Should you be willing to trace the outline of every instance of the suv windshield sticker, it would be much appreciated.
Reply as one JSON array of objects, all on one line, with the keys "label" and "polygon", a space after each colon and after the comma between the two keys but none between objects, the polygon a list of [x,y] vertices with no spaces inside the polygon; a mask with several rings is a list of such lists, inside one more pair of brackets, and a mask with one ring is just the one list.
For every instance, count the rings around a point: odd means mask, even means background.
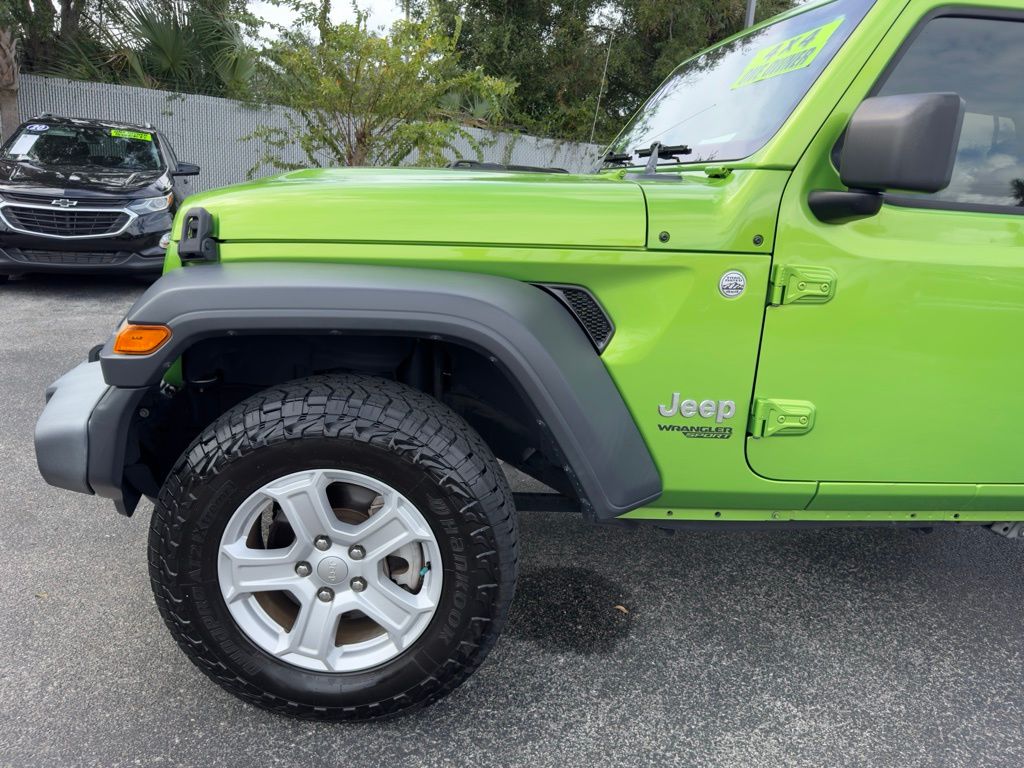
[{"label": "suv windshield sticker", "polygon": [[146,141],[152,141],[152,134],[148,133],[128,130],[116,129],[111,129],[110,136],[118,138],[125,138]]},{"label": "suv windshield sticker", "polygon": [[26,155],[32,148],[37,141],[41,138],[40,134],[24,133],[18,137],[10,148],[8,154],[15,157]]},{"label": "suv windshield sticker", "polygon": [[736,89],[808,67],[823,49],[827,42],[845,20],[845,16],[840,16],[831,22],[762,49],[756,53],[754,57],[730,88]]},{"label": "suv windshield sticker", "polygon": [[44,132],[48,130],[50,126],[46,124],[30,124],[26,126],[26,131],[36,133],[40,133]]}]

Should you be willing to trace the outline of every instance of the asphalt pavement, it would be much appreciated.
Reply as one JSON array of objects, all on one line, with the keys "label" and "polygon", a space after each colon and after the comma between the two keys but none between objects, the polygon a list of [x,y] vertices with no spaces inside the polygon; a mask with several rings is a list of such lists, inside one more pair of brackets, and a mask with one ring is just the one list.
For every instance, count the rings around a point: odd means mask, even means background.
[{"label": "asphalt pavement", "polygon": [[50,488],[36,475],[32,429],[43,404],[43,388],[106,337],[144,286],[131,280],[31,278],[0,286],[0,765],[17,766],[426,766],[815,766],[1024,766],[1024,545],[974,527],[940,528],[927,535],[906,530],[860,529],[764,533],[665,533],[589,527],[573,514],[522,512],[521,577],[510,623],[494,652],[469,682],[444,701],[414,715],[378,724],[312,724],[263,712],[223,692],[190,664],[169,637],[152,602],[146,569],[147,503],[130,519],[120,518],[106,501]]}]

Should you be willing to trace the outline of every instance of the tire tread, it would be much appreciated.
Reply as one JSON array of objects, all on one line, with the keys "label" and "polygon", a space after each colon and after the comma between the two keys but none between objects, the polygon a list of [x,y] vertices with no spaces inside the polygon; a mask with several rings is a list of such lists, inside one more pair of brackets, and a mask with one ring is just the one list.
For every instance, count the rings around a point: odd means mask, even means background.
[{"label": "tire tread", "polygon": [[[292,716],[310,719],[357,720],[380,719],[426,706],[451,692],[477,669],[495,643],[508,616],[516,576],[518,533],[512,494],[502,470],[481,437],[453,411],[433,397],[395,381],[354,374],[339,376],[316,376],[269,388],[229,409],[203,431],[183,453],[165,481],[152,514],[148,549],[150,578],[157,606],[178,645],[207,676],[239,697],[261,707]],[[381,447],[409,459],[426,472],[450,494],[466,500],[460,514],[475,521],[471,534],[478,551],[475,567],[487,569],[487,583],[480,588],[469,627],[472,634],[457,645],[458,652],[438,664],[437,670],[406,690],[375,703],[349,707],[322,707],[290,700],[255,687],[229,659],[221,658],[217,644],[206,641],[191,617],[190,605],[176,564],[185,546],[184,531],[197,500],[195,490],[236,460],[259,448],[302,438],[344,438]]]}]

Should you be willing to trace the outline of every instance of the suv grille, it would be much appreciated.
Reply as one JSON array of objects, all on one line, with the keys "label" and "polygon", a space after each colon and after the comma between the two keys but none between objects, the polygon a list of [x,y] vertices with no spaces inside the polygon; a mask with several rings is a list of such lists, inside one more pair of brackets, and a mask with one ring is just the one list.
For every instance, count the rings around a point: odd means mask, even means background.
[{"label": "suv grille", "polygon": [[20,252],[27,262],[42,264],[87,265],[105,265],[114,264],[125,260],[125,254],[118,252],[86,253],[72,252],[57,252],[30,250],[21,250]]},{"label": "suv grille", "polygon": [[614,332],[614,326],[603,308],[588,290],[577,286],[555,285],[542,284],[541,287],[563,303],[586,333],[599,352],[603,351],[610,341]]},{"label": "suv grille", "polygon": [[101,211],[62,209],[49,209],[12,205],[2,208],[2,214],[12,228],[18,229],[40,235],[56,237],[78,237],[101,236],[119,232],[128,223],[129,215],[122,211]]}]

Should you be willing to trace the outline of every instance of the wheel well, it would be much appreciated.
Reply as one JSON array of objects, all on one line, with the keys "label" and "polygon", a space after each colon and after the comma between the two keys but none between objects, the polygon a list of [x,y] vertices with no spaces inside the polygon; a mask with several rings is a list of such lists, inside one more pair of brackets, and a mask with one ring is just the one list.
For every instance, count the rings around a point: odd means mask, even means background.
[{"label": "wheel well", "polygon": [[125,478],[145,495],[155,496],[178,456],[205,427],[240,401],[268,387],[316,374],[361,373],[398,381],[426,393],[445,403],[477,430],[498,458],[567,496],[579,497],[559,451],[532,405],[524,397],[517,383],[494,358],[467,346],[447,340],[401,336],[332,334],[328,335],[265,335],[216,337],[198,341],[183,353],[180,363],[181,385],[165,385],[151,395],[133,426],[130,440],[137,450],[130,451]]}]

